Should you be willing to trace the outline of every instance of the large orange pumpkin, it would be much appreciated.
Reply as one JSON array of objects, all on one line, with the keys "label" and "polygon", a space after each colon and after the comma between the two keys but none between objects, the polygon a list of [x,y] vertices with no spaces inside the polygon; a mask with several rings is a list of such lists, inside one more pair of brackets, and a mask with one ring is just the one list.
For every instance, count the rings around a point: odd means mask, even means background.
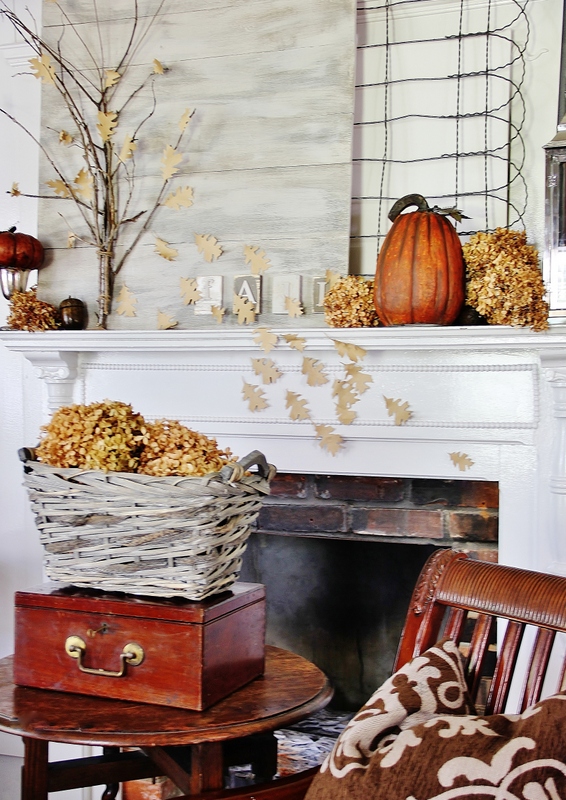
[{"label": "large orange pumpkin", "polygon": [[[435,208],[431,209],[423,196],[414,194],[402,198],[390,209],[389,218],[394,223],[383,243],[377,259],[374,294],[375,308],[380,321],[387,326],[417,323],[447,325],[453,323],[464,304],[465,290],[465,269],[462,248],[459,238],[445,211]],[[402,214],[403,209],[417,205],[418,210]]]},{"label": "large orange pumpkin", "polygon": [[40,241],[32,236],[24,233],[17,232],[14,227],[7,231],[0,232],[0,268],[4,268],[20,270],[31,270],[39,268],[43,262],[44,254],[44,249]]}]

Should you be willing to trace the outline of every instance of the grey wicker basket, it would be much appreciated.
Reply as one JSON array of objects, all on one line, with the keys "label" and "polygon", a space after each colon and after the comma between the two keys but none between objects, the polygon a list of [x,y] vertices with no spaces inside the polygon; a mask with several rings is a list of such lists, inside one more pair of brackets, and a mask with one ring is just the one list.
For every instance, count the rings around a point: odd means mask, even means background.
[{"label": "grey wicker basket", "polygon": [[[237,580],[251,527],[259,512],[263,495],[269,494],[269,483],[276,471],[259,451],[254,451],[237,463],[203,477],[155,477],[140,474],[52,467],[34,460],[34,450],[23,448],[19,454],[24,464],[25,482],[44,550],[44,570],[51,580],[76,586],[141,595],[184,598],[200,600],[228,589]],[[249,472],[251,466],[257,466],[257,472]]]}]

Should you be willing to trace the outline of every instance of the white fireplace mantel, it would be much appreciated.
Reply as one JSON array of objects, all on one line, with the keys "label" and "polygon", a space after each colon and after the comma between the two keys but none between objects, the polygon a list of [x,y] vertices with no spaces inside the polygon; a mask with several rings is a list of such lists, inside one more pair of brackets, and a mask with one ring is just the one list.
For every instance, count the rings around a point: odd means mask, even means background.
[{"label": "white fireplace mantel", "polygon": [[[148,418],[173,417],[207,434],[240,455],[259,448],[280,471],[499,481],[500,491],[500,558],[504,563],[566,573],[566,328],[558,325],[543,333],[497,326],[458,327],[408,326],[397,328],[361,329],[304,328],[273,330],[279,336],[276,347],[266,354],[255,341],[256,328],[165,331],[60,331],[37,333],[2,331],[0,339],[9,350],[20,352],[32,363],[46,387],[43,423],[59,405],[112,398],[129,402]],[[373,379],[369,389],[352,408],[359,414],[351,426],[337,423],[332,392],[335,380],[343,380],[348,358],[339,356],[333,340],[359,345],[367,352],[358,364]],[[333,426],[345,441],[336,457],[321,447],[313,424]],[[320,361],[329,380],[322,386],[309,386],[302,370],[303,356]],[[291,421],[286,403],[290,390],[306,400],[313,420]],[[268,405],[263,411],[250,411],[241,393],[245,382],[261,387]],[[413,415],[404,425],[396,425],[388,413],[384,397],[408,402]],[[252,359],[270,358],[282,376],[267,386],[254,372]],[[292,333],[306,340],[304,352],[291,348],[282,336]],[[462,471],[450,456],[454,453],[466,454],[473,464]]]}]

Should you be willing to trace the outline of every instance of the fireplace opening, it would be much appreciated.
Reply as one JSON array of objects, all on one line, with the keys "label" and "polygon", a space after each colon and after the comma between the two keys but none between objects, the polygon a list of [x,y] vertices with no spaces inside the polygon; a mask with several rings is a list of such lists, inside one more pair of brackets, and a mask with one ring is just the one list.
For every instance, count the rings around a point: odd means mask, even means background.
[{"label": "fireplace opening", "polygon": [[414,584],[427,558],[438,546],[475,551],[479,558],[497,561],[498,484],[490,482],[287,474],[278,475],[272,483],[272,495],[267,498],[245,554],[241,580],[264,583],[267,597],[267,642],[306,656],[328,674],[336,691],[331,706],[340,711],[355,711],[389,675]]}]

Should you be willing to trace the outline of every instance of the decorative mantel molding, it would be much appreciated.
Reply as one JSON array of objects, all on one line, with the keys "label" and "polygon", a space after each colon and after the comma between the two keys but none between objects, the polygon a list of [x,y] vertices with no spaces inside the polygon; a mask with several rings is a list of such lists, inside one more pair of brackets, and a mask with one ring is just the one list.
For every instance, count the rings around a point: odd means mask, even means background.
[{"label": "decorative mantel molding", "polygon": [[[45,417],[60,405],[109,397],[129,402],[148,418],[173,417],[217,439],[239,455],[260,448],[281,471],[499,481],[500,491],[500,556],[505,563],[566,573],[566,449],[566,327],[556,326],[543,333],[505,327],[448,327],[408,326],[400,328],[361,329],[303,328],[272,330],[281,337],[269,355],[262,351],[254,339],[255,328],[165,331],[59,331],[40,333],[2,331],[0,340],[9,350],[20,352],[33,364],[47,388]],[[351,426],[337,424],[332,396],[332,381],[343,376],[344,359],[336,351],[334,339],[364,347],[363,371],[374,381],[355,407],[358,417]],[[335,457],[321,448],[311,420],[291,421],[284,397],[288,388],[306,398],[315,423],[334,425],[346,444]],[[242,397],[243,381],[261,383],[251,366],[251,359],[267,356],[275,361],[283,377],[273,385],[263,386],[270,406],[260,413],[251,413]],[[300,366],[303,355],[322,361],[329,380],[324,387],[308,387]],[[396,425],[387,413],[383,397],[406,399],[414,413],[405,425]],[[306,340],[304,355],[290,348],[281,336],[292,332]],[[463,452],[471,466],[462,473],[449,456]]]}]

